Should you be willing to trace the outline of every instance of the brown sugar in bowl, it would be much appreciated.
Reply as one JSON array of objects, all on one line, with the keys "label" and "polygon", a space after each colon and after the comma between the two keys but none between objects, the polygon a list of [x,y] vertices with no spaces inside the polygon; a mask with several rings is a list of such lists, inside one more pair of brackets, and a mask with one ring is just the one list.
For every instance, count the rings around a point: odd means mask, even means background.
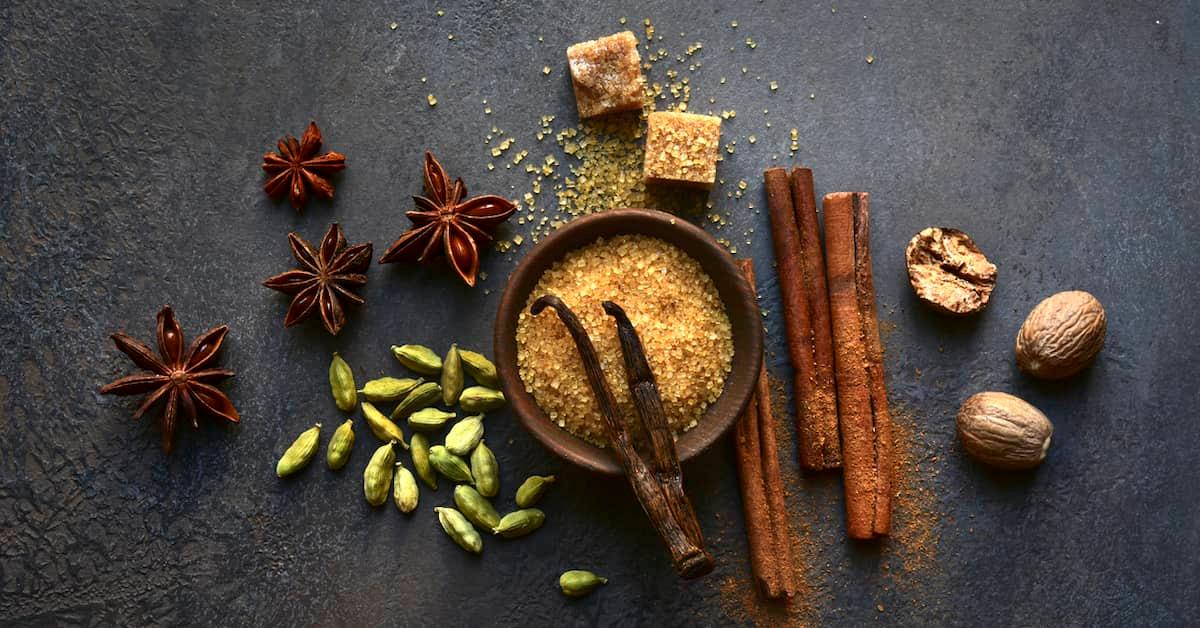
[{"label": "brown sugar in bowl", "polygon": [[518,370],[516,333],[519,316],[544,272],[568,253],[602,238],[633,234],[658,238],[680,249],[696,261],[713,282],[730,322],[734,349],[730,373],[718,398],[707,407],[697,425],[677,437],[676,446],[680,460],[684,462],[705,450],[730,429],[744,410],[755,387],[763,354],[763,332],[760,312],[752,292],[728,252],[707,233],[685,220],[664,212],[642,209],[615,209],[575,219],[541,241],[519,264],[510,277],[498,308],[494,337],[494,355],[503,391],[519,421],[543,445],[562,458],[593,471],[616,475],[622,473],[622,468],[609,449],[595,446],[561,428],[551,420],[527,391]]}]

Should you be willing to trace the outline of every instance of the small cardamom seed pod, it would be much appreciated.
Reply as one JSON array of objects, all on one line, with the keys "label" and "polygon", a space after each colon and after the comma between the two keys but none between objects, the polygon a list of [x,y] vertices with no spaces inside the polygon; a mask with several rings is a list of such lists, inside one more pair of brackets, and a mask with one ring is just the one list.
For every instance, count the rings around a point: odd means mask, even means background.
[{"label": "small cardamom seed pod", "polygon": [[396,402],[402,399],[425,380],[421,379],[385,377],[367,381],[358,393],[370,401],[378,403],[391,402]]},{"label": "small cardamom seed pod", "polygon": [[492,529],[493,533],[506,538],[515,538],[527,535],[541,527],[546,519],[543,511],[535,508],[529,508],[511,512],[503,516],[498,524]]},{"label": "small cardamom seed pod", "polygon": [[583,570],[568,570],[561,575],[559,581],[560,588],[565,595],[572,597],[581,597],[586,595],[601,585],[607,584],[608,579],[597,575],[589,571]]},{"label": "small cardamom seed pod", "polygon": [[485,442],[481,441],[472,452],[470,458],[470,468],[476,483],[475,485],[479,493],[485,497],[492,498],[499,493],[499,473],[497,460],[493,452],[487,446]]},{"label": "small cardamom seed pod", "polygon": [[434,511],[438,513],[439,522],[446,533],[453,541],[466,551],[476,554],[480,554],[483,546],[482,538],[463,514],[453,508],[445,507],[435,507]]},{"label": "small cardamom seed pod", "polygon": [[459,485],[455,487],[453,498],[456,506],[473,524],[485,531],[490,531],[500,523],[500,515],[491,503],[470,486],[466,485]]},{"label": "small cardamom seed pod", "polygon": [[396,506],[403,514],[411,513],[416,509],[419,499],[419,490],[412,473],[398,461],[395,466],[393,496]]},{"label": "small cardamom seed pod", "polygon": [[329,369],[329,379],[332,395],[338,408],[345,413],[353,410],[357,404],[357,396],[353,373],[349,364],[335,351]]},{"label": "small cardamom seed pod", "polygon": [[386,502],[392,482],[396,457],[392,442],[379,447],[374,453],[363,473],[363,483],[364,495],[368,503],[372,506],[379,506]]},{"label": "small cardamom seed pod", "polygon": [[412,430],[429,432],[438,430],[445,425],[448,421],[456,416],[454,412],[445,411],[435,408],[425,408],[412,414],[408,418],[408,425]]},{"label": "small cardamom seed pod", "polygon": [[437,354],[427,347],[420,345],[407,344],[400,346],[392,345],[391,350],[393,355],[403,366],[415,372],[426,375],[438,375],[442,369],[442,360]]},{"label": "small cardamom seed pod", "polygon": [[301,433],[288,448],[278,461],[276,470],[278,477],[282,478],[294,474],[307,466],[314,456],[318,448],[321,424],[317,423],[311,428]]},{"label": "small cardamom seed pod", "polygon": [[554,483],[556,479],[552,474],[551,476],[532,476],[526,479],[517,490],[515,498],[516,505],[520,508],[528,508],[538,503],[550,485]]},{"label": "small cardamom seed pod", "polygon": [[458,456],[468,456],[484,437],[483,415],[477,415],[468,417],[454,424],[447,433],[444,443],[447,450]]},{"label": "small cardamom seed pod", "polygon": [[459,405],[466,412],[477,413],[488,412],[503,407],[506,401],[503,392],[480,386],[475,386],[464,389],[459,398]]},{"label": "small cardamom seed pod", "polygon": [[405,419],[414,412],[428,407],[441,399],[441,386],[436,382],[425,382],[413,389],[396,407],[391,414],[391,420],[396,421]]},{"label": "small cardamom seed pod", "polygon": [[336,429],[329,443],[327,450],[327,467],[332,470],[338,470],[347,464],[354,442],[353,419],[349,419]]},{"label": "small cardamom seed pod", "polygon": [[474,479],[467,464],[459,457],[449,452],[444,446],[439,445],[430,447],[429,460],[434,469],[451,481],[458,483],[474,483]]},{"label": "small cardamom seed pod", "polygon": [[373,434],[383,442],[395,441],[405,448],[409,447],[405,440],[403,430],[375,407],[372,403],[364,401],[361,405],[363,415]]},{"label": "small cardamom seed pod", "polygon": [[443,362],[441,374],[442,398],[444,405],[451,407],[457,403],[464,386],[464,375],[459,350],[456,344],[452,344]]},{"label": "small cardamom seed pod", "polygon": [[414,467],[418,476],[433,490],[437,491],[437,483],[436,474],[429,460],[429,453],[430,447],[428,439],[424,434],[418,433],[414,433],[411,440],[411,454]]},{"label": "small cardamom seed pod", "polygon": [[496,389],[500,387],[497,370],[494,364],[482,354],[461,348],[459,352],[464,371],[478,384],[489,388]]}]

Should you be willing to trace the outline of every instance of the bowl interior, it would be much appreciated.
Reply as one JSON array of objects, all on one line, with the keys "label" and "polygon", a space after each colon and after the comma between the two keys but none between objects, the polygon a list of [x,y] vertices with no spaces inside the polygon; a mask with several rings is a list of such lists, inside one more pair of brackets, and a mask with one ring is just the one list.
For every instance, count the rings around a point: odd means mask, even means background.
[{"label": "bowl interior", "polygon": [[714,283],[730,320],[734,350],[730,372],[720,397],[707,408],[699,423],[679,437],[676,444],[680,461],[686,461],[713,444],[731,427],[744,410],[755,387],[762,357],[762,321],[753,293],[726,250],[703,230],[684,220],[663,212],[641,209],[619,209],[577,218],[544,239],[522,260],[509,279],[498,310],[494,340],[494,354],[504,393],[519,421],[545,446],[565,459],[588,469],[609,474],[622,474],[621,466],[609,449],[600,448],[572,435],[552,422],[526,390],[518,372],[516,338],[517,319],[542,274],[554,263],[571,251],[592,243],[598,238],[629,234],[640,234],[659,238],[681,249],[698,262]]}]

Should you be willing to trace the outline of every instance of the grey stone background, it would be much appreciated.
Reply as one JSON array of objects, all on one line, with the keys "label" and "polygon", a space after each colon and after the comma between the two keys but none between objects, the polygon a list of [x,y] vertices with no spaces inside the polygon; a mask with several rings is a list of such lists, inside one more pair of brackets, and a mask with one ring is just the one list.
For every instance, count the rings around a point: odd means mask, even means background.
[{"label": "grey stone background", "polygon": [[[0,622],[7,624],[198,624],[721,625],[759,623],[959,625],[1185,625],[1200,613],[1200,474],[1198,470],[1196,275],[1200,5],[1194,2],[549,2],[268,3],[229,1],[96,3],[19,1],[0,3],[0,502]],[[912,434],[908,497],[898,501],[896,538],[875,548],[845,544],[838,477],[797,477],[790,448],[784,462],[808,591],[791,612],[753,609],[736,478],[727,441],[687,467],[688,485],[720,567],[704,581],[680,583],[625,485],[572,470],[545,452],[503,412],[488,419],[488,440],[501,456],[505,500],[527,473],[558,473],[545,528],[521,542],[488,542],[481,558],[467,556],[443,536],[430,509],[450,492],[426,493],[413,517],[363,504],[360,475],[371,439],[362,425],[351,466],[337,474],[316,465],[289,482],[274,478],[273,462],[292,437],[314,421],[339,422],[324,382],[330,352],[340,350],[364,377],[397,370],[386,346],[404,341],[489,348],[494,310],[505,278],[523,252],[484,257],[488,280],[469,291],[444,272],[374,265],[364,293],[368,303],[335,340],[314,324],[282,330],[286,300],[258,282],[290,266],[284,235],[294,229],[315,240],[336,219],[352,241],[374,241],[377,254],[402,231],[426,147],[476,192],[522,193],[529,178],[519,169],[488,171],[484,136],[494,124],[540,155],[558,147],[529,143],[541,115],[556,115],[556,129],[575,123],[563,52],[570,43],[617,31],[621,15],[641,38],[641,19],[651,17],[673,56],[692,40],[705,43],[691,80],[693,110],[738,110],[722,131],[739,149],[722,163],[713,205],[734,224],[716,230],[758,261],[774,376],[788,377],[759,178],[768,164],[811,165],[820,193],[850,189],[871,191],[875,268],[892,402]],[[213,324],[232,326],[221,362],[238,372],[226,388],[245,418],[240,425],[181,430],[173,457],[161,455],[155,423],[130,419],[135,400],[99,396],[96,388],[131,369],[106,336],[119,328],[149,340],[162,303],[173,304],[189,337]],[[1092,291],[1110,315],[1108,343],[1094,369],[1067,384],[1043,385],[1018,374],[1010,350],[1019,322],[1040,299],[1064,288]],[[1000,284],[983,316],[951,321],[921,307],[907,286],[901,251],[911,234],[932,223],[966,229],[1000,268]],[[952,415],[966,395],[992,389],[1015,392],[1039,406],[1055,423],[1054,447],[1038,472],[1014,476],[989,473],[964,458],[955,441]],[[282,133],[299,133],[311,118],[349,159],[332,203],[314,202],[301,215],[264,197],[258,159]],[[613,581],[587,600],[567,601],[554,588],[558,572],[589,566]],[[788,157],[786,128],[799,128],[801,151]],[[750,184],[743,200],[725,196],[739,178]]]}]

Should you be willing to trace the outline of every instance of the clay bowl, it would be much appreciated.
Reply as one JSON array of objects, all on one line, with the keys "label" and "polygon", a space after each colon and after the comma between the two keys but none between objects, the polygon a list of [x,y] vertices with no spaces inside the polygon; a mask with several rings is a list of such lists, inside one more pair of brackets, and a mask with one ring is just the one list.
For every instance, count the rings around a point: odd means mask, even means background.
[{"label": "clay bowl", "polygon": [[577,218],[544,239],[528,253],[511,275],[499,305],[494,336],[494,353],[503,391],[520,423],[548,449],[565,459],[582,467],[605,474],[622,474],[622,468],[609,449],[602,449],[574,436],[553,423],[526,390],[518,372],[515,334],[519,313],[524,309],[537,282],[545,271],[569,252],[594,242],[598,238],[629,234],[641,234],[659,238],[679,248],[696,260],[711,278],[722,300],[731,323],[734,351],[730,374],[718,399],[710,405],[697,425],[680,436],[676,442],[679,458],[686,461],[704,451],[730,429],[746,407],[756,385],[762,358],[763,332],[760,312],[751,289],[725,249],[703,230],[684,220],[664,212],[642,209],[619,209]]}]

